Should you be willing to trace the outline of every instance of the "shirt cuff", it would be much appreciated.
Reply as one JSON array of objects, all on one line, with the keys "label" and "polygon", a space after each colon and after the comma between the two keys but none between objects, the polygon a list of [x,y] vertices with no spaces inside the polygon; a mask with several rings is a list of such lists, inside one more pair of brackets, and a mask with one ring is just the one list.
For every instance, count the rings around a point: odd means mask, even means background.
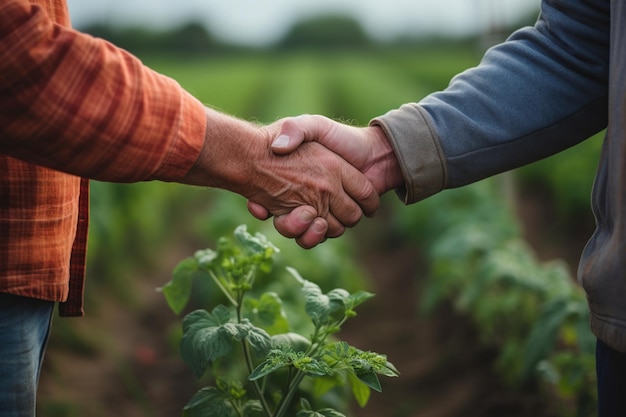
[{"label": "shirt cuff", "polygon": [[370,121],[370,125],[376,125],[382,128],[388,138],[400,165],[405,182],[404,187],[395,190],[402,201],[406,204],[414,203],[424,199],[444,189],[447,181],[445,158],[437,137],[429,122],[427,114],[415,103],[404,105]]}]

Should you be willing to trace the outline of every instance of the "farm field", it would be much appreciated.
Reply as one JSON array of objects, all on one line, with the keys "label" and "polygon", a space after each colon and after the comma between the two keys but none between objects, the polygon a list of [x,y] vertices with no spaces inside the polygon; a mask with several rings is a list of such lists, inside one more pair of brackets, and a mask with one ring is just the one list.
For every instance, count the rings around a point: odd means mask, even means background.
[{"label": "farm field", "polygon": [[[576,416],[593,408],[593,382],[588,354],[590,335],[585,330],[584,298],[573,281],[577,257],[594,225],[587,203],[601,142],[596,137],[558,156],[462,189],[446,191],[421,204],[405,208],[390,192],[375,219],[366,219],[344,236],[307,252],[273,232],[271,222],[259,222],[249,215],[241,198],[219,191],[155,183],[124,185],[93,183],[86,318],[78,320],[56,319],[41,382],[39,417],[98,416],[156,417],[177,415],[198,387],[194,377],[177,355],[180,319],[170,312],[157,288],[167,282],[176,263],[242,224],[267,235],[281,250],[282,259],[328,290],[336,286],[373,291],[377,295],[342,333],[342,337],[362,348],[387,353],[400,372],[400,377],[383,383],[383,393],[373,395],[366,408],[353,407],[352,416],[433,417],[462,416]],[[445,87],[453,75],[478,63],[480,50],[469,46],[449,45],[438,47],[395,48],[357,51],[227,54],[198,58],[151,55],[142,57],[147,66],[172,77],[204,103],[242,118],[267,123],[291,114],[318,113],[356,125],[364,125],[375,116]],[[540,338],[550,330],[559,339]],[[549,316],[565,310],[575,313]],[[558,327],[548,327],[559,317]]]}]

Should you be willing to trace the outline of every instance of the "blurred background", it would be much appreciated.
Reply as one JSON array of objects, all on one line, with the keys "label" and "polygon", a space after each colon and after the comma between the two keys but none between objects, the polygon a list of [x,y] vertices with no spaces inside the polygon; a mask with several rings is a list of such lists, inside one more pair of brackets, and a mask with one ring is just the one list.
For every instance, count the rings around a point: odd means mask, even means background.
[{"label": "blurred background", "polygon": [[[352,416],[426,417],[467,416],[592,416],[595,412],[594,340],[588,329],[586,301],[574,278],[578,257],[595,224],[589,209],[589,197],[602,139],[600,134],[559,155],[461,189],[448,190],[414,206],[403,206],[392,192],[385,196],[376,218],[366,219],[343,236],[307,252],[274,232],[271,222],[260,222],[248,215],[243,198],[225,192],[155,182],[126,185],[92,182],[86,318],[56,319],[41,379],[38,416],[98,416],[156,417],[177,415],[200,385],[178,355],[181,317],[174,315],[156,289],[168,281],[176,264],[199,249],[210,247],[240,224],[265,235],[280,248],[276,269],[289,264],[327,291],[336,287],[374,292],[377,296],[359,308],[360,314],[338,335],[361,349],[385,353],[401,372],[400,378],[382,380],[383,393],[374,393],[365,409],[351,404]],[[205,103],[239,117],[264,123],[289,115],[318,113],[356,125],[366,125],[371,118],[446,87],[452,75],[477,64],[485,50],[520,27],[533,24],[539,12],[539,0],[334,1],[163,0],[69,0],[74,27],[106,39],[136,54],[146,65],[173,78]]]}]

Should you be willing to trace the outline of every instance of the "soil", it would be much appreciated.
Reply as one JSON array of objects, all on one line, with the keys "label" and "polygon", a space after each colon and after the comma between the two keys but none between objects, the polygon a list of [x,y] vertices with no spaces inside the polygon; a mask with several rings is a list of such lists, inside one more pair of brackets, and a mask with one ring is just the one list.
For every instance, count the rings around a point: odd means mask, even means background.
[{"label": "soil", "polygon": [[[383,378],[383,394],[373,392],[366,408],[355,407],[352,414],[356,417],[484,417],[549,416],[549,406],[532,392],[515,391],[503,385],[492,369],[495,353],[480,347],[470,325],[448,306],[441,306],[437,312],[428,316],[419,314],[418,295],[423,284],[418,277],[424,274],[419,248],[392,245],[381,248],[365,248],[361,256],[369,272],[376,297],[359,308],[359,316],[347,323],[340,336],[361,349],[386,353],[401,372],[400,378]],[[170,279],[167,272],[136,283],[137,303],[132,309],[122,308],[114,297],[103,296],[95,313],[81,319],[56,320],[41,377],[38,415],[42,417],[103,416],[152,417],[179,416],[183,406],[198,388],[192,374],[181,361],[171,340],[172,327],[178,322],[154,288]],[[571,239],[565,251],[555,249],[560,246],[547,241],[541,232],[551,220],[544,204],[526,195],[521,205],[521,217],[527,226],[527,238],[547,258],[558,256],[567,259],[573,266],[584,239]],[[61,345],[56,338],[57,326],[59,333],[76,335],[77,343],[71,347]]]}]

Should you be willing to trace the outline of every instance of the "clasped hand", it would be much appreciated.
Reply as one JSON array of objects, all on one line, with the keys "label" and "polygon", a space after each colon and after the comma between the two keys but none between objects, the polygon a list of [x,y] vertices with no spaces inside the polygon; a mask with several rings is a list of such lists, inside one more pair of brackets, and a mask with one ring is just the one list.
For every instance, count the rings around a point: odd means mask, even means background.
[{"label": "clasped hand", "polygon": [[[402,185],[403,179],[397,161],[389,142],[382,129],[377,126],[355,127],[333,121],[323,116],[315,115],[305,115],[279,120],[279,131],[272,141],[271,148],[273,154],[292,157],[301,151],[302,162],[307,165],[313,161],[318,163],[321,170],[318,174],[325,175],[328,181],[340,180],[343,190],[334,189],[339,194],[330,199],[330,206],[324,202],[317,202],[298,206],[288,213],[274,211],[260,200],[253,197],[249,198],[248,207],[253,216],[263,220],[273,216],[276,229],[284,236],[295,239],[299,245],[305,248],[311,248],[328,238],[341,236],[346,228],[356,225],[363,215],[372,216],[379,205],[378,196],[389,190]],[[319,187],[320,178],[313,176],[300,183],[302,187]],[[326,171],[327,161],[340,158],[334,162],[341,167],[336,172]],[[303,172],[302,181],[307,173]]]}]

